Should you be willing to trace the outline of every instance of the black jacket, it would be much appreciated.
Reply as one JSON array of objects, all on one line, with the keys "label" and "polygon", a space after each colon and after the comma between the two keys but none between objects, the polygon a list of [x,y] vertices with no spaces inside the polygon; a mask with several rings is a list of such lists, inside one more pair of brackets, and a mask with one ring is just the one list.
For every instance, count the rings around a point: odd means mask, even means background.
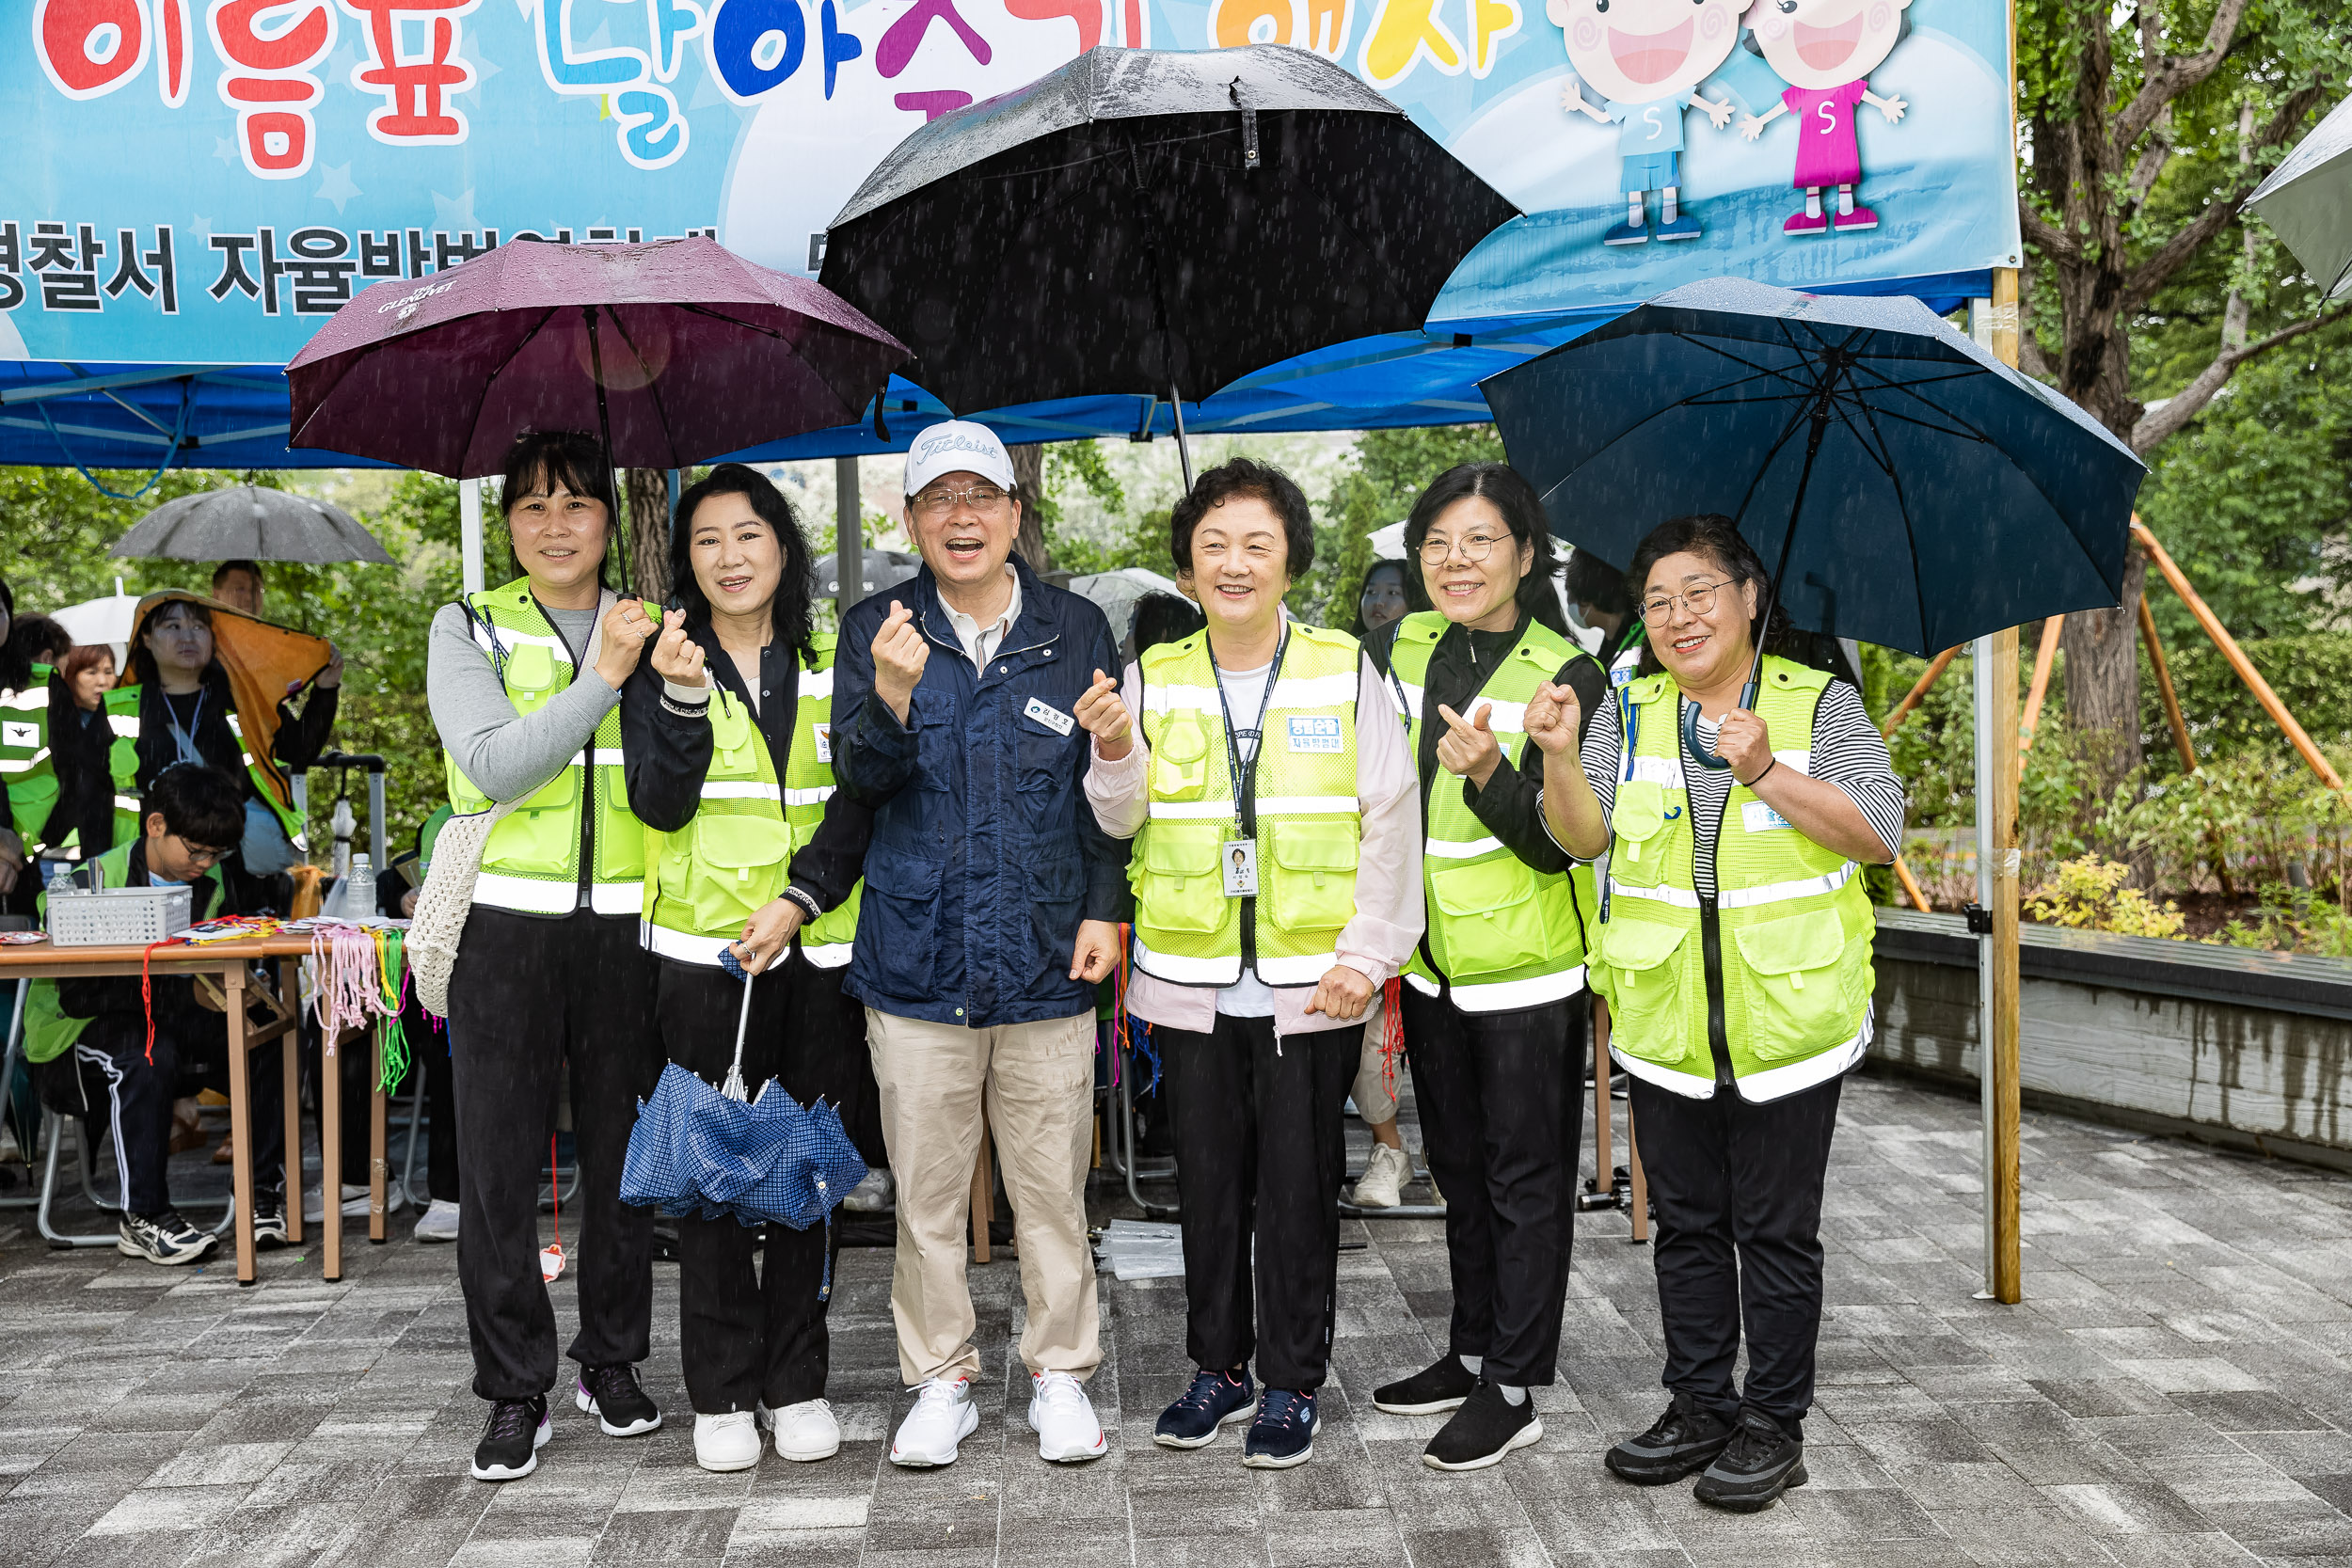
[{"label": "black jacket", "polygon": [[[272,748],[274,759],[290,776],[306,770],[326,748],[339,704],[340,688],[312,688],[301,713],[295,714],[291,698],[277,705],[278,728]],[[255,790],[243,760],[244,748],[227,720],[234,705],[226,673],[216,662],[201,677],[206,698],[193,740],[206,762],[240,781],[248,796]],[[159,680],[141,683],[135,786],[142,793],[156,775],[178,759],[171,709]]]},{"label": "black jacket", "polygon": [[62,676],[53,673],[49,682],[49,741],[59,794],[45,829],[45,844],[55,847],[77,830],[83,858],[93,858],[111,847],[114,811],[109,755],[114,735],[103,707],[91,714],[80,709]]},{"label": "black jacket", "polygon": [[[644,658],[624,684],[620,706],[624,758],[631,811],[641,821],[661,832],[683,829],[694,816],[715,744],[708,716],[681,714],[664,701],[664,681]],[[873,813],[836,788],[816,837],[795,856],[790,868],[790,883],[828,911],[845,901],[860,878],[872,831]],[[779,782],[785,780],[796,726],[801,669],[791,650],[772,641],[762,652],[757,721]],[[750,694],[733,660],[721,649],[707,624],[687,623],[687,635],[707,651],[707,664],[722,687],[750,706]]]},{"label": "black jacket", "polygon": [[[1438,770],[1438,743],[1448,728],[1437,711],[1441,704],[1470,720],[1475,695],[1524,633],[1524,619],[1510,632],[1475,632],[1451,624],[1433,649],[1425,679],[1423,713],[1416,761],[1422,792],[1422,822],[1426,824],[1429,793]],[[1553,840],[1542,821],[1540,801],[1543,775],[1542,749],[1528,741],[1516,760],[1507,755],[1483,789],[1464,780],[1464,800],[1490,832],[1530,866],[1548,875],[1566,871],[1572,860]],[[1597,707],[1608,699],[1607,673],[1593,658],[1579,657],[1569,660],[1552,679],[1575,690],[1581,709],[1580,743]],[[1388,676],[1398,622],[1373,633],[1365,643],[1377,670]]]}]

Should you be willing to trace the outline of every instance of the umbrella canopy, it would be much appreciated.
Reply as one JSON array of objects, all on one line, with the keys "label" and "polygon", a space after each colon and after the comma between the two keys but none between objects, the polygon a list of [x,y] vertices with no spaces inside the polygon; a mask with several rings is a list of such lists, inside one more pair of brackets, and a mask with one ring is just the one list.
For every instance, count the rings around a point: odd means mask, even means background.
[{"label": "umbrella canopy", "polygon": [[1540,490],[1555,532],[1621,568],[1658,522],[1691,513],[1728,514],[1774,574],[1777,600],[1799,628],[1927,655],[2035,618],[2119,602],[2132,504],[2146,467],[2127,447],[2074,404],[2009,368],[1914,299],[1811,296],[1728,277],[1675,289],[1589,334],[1482,383],[1513,463]]},{"label": "umbrella canopy", "polygon": [[109,553],[116,557],[154,557],[192,561],[250,560],[304,562],[348,561],[392,564],[393,559],[363,526],[338,506],[300,494],[251,485],[238,485],[183,496],[157,507],[115,544]]},{"label": "umbrella canopy", "polygon": [[2345,99],[2285,157],[2245,204],[2271,226],[2329,299],[2352,294],[2352,98]]},{"label": "umbrella canopy", "polygon": [[913,132],[869,177],[827,231],[823,281],[905,338],[921,360],[906,373],[959,412],[1089,393],[1201,397],[1251,371],[1341,340],[1418,327],[1458,260],[1517,210],[1381,96],[1339,66],[1303,50],[1263,44],[1198,53],[1103,46],[1021,89],[944,116]]},{"label": "umbrella canopy", "polygon": [[366,290],[327,322],[289,365],[293,447],[324,447],[454,477],[495,475],[513,438],[529,429],[600,432],[616,465],[668,469],[856,419],[907,352],[889,333],[815,282],[759,267],[700,236],[640,245],[568,245],[516,239],[427,281],[388,280]]},{"label": "umbrella canopy", "polygon": [[119,669],[127,656],[127,647],[135,625],[140,597],[122,592],[120,578],[117,578],[117,594],[66,607],[48,612],[78,644],[112,644]]},{"label": "umbrella canopy", "polygon": [[1155,592],[1180,595],[1181,591],[1174,580],[1143,567],[1124,567],[1104,572],[1071,577],[1065,587],[1101,608],[1111,626],[1115,641],[1122,642],[1134,630],[1137,606],[1145,595]]}]

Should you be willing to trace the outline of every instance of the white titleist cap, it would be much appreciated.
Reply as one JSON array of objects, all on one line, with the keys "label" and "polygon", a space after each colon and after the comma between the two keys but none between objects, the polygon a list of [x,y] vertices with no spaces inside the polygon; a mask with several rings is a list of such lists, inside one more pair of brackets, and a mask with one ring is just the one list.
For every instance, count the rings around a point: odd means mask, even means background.
[{"label": "white titleist cap", "polygon": [[992,430],[973,421],[954,420],[933,424],[917,435],[908,450],[903,493],[914,496],[940,476],[958,471],[970,471],[1009,491],[1015,483],[1012,466],[1005,445]]}]

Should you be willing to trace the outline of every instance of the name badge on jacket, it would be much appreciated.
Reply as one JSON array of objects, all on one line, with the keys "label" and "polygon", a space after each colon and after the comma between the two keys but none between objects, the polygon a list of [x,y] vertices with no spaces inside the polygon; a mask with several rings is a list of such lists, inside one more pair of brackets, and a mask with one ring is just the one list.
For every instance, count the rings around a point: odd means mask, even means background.
[{"label": "name badge on jacket", "polygon": [[1762,800],[1752,800],[1742,803],[1742,818],[1745,831],[1751,833],[1791,828],[1791,824],[1773,808]]},{"label": "name badge on jacket", "polygon": [[1074,718],[1057,710],[1037,698],[1030,698],[1024,709],[1024,716],[1043,724],[1066,738],[1074,729]]},{"label": "name badge on jacket", "polygon": [[1340,752],[1343,749],[1342,722],[1339,719],[1330,717],[1295,716],[1286,720],[1290,751],[1295,753],[1307,752]]}]

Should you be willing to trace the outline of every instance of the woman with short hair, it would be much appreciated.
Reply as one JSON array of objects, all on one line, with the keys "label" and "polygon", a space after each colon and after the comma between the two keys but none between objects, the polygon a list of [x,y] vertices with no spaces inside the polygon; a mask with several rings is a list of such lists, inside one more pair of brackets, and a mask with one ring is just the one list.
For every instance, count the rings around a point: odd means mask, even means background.
[{"label": "woman with short hair", "polygon": [[48,733],[59,792],[41,836],[49,852],[87,861],[106,852],[114,841],[117,807],[108,759],[113,737],[103,701],[116,677],[115,657],[107,643],[76,645],[64,656],[48,684]]},{"label": "woman with short hair", "polygon": [[[1385,687],[1352,636],[1291,622],[1281,597],[1312,561],[1312,515],[1299,487],[1279,470],[1239,458],[1203,473],[1172,511],[1170,542],[1180,579],[1204,608],[1206,630],[1148,653],[1126,670],[1123,689],[1102,674],[1074,707],[1095,748],[1085,789],[1104,832],[1134,841],[1135,942],[1128,1008],[1152,1024],[1166,1065],[1182,1201],[1191,1386],[1160,1416],[1153,1440],[1166,1448],[1203,1448],[1226,1424],[1249,1418],[1244,1465],[1283,1469],[1310,1459],[1335,1310],[1339,1188],[1344,1174],[1343,1103],[1359,1061],[1362,1022],[1383,984],[1410,955],[1422,925],[1418,815],[1402,726]],[[1256,1397],[1248,1371],[1253,1355],[1264,1396]]]},{"label": "woman with short hair", "polygon": [[568,1352],[580,1365],[574,1402],[615,1438],[653,1432],[662,1419],[634,1371],[650,1352],[652,1213],[619,1202],[621,1170],[639,1099],[652,1094],[661,1068],[651,959],[638,942],[646,833],[628,805],[618,712],[620,693],[659,620],[601,580],[618,511],[600,445],[577,432],[525,435],[507,452],[500,501],[521,576],[443,608],[433,622],[427,673],[428,703],[444,747],[452,806],[462,815],[512,805],[488,834],[449,988],[461,1179],[459,1263],[479,1396],[492,1403],[470,1469],[476,1480],[510,1481],[531,1473],[552,1431],[547,1395],[556,1377],[556,1320],[543,1277],[538,1219],[560,1072],[568,1069],[580,1183],[576,1210],[580,1327]]},{"label": "woman with short hair", "polygon": [[[1700,1470],[1699,1500],[1736,1511],[1759,1510],[1805,1479],[1801,1423],[1811,1403],[1822,1287],[1821,1198],[1842,1075],[1859,1063],[1871,1037],[1873,914],[1859,867],[1890,862],[1901,835],[1905,791],[1853,686],[1784,656],[1790,635],[1758,555],[1727,516],[1676,517],[1650,531],[1629,563],[1646,635],[1638,674],[1594,716],[1578,749],[1579,696],[1550,685],[1528,706],[1528,732],[1545,751],[1545,809],[1554,835],[1579,857],[1611,856],[1592,984],[1611,1003],[1613,1056],[1627,1074],[1656,1224],[1653,1242],[1671,1405],[1648,1430],[1609,1449],[1608,1467],[1635,1484],[1665,1484]],[[1733,1386],[1744,1328],[1747,1377]]]}]

